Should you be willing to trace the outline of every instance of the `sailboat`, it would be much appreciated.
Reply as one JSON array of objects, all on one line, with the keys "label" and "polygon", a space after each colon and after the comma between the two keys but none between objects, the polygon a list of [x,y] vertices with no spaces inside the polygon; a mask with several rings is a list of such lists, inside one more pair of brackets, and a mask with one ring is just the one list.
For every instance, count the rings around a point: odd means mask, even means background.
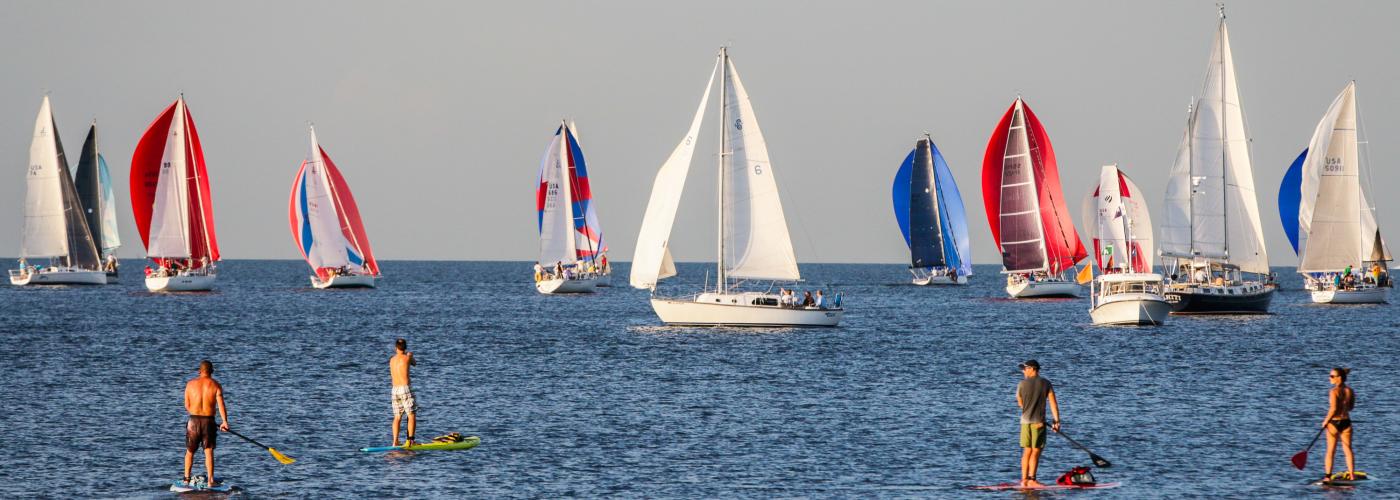
[{"label": "sailboat", "polygon": [[1085,197],[1082,212],[1084,225],[1095,250],[1095,263],[1099,274],[1092,282],[1090,315],[1094,324],[1121,325],[1159,325],[1165,322],[1171,311],[1171,305],[1163,296],[1163,276],[1153,272],[1153,251],[1152,226],[1145,199],[1136,185],[1114,165],[1102,166],[1099,180],[1092,192]]},{"label": "sailboat", "polygon": [[541,163],[536,194],[538,223],[540,234],[540,252],[535,279],[537,291],[544,294],[565,293],[594,293],[606,267],[604,254],[607,250],[592,199],[590,184],[582,151],[570,123],[561,121]]},{"label": "sailboat", "polygon": [[113,191],[110,174],[104,157],[100,154],[97,139],[97,126],[94,120],[85,139],[76,169],[73,173],[75,187],[85,211],[85,218],[93,239],[100,251],[102,266],[109,284],[117,283],[118,275],[118,263],[114,253],[121,244],[116,221],[115,197]]},{"label": "sailboat", "polygon": [[1257,314],[1267,313],[1275,288],[1268,280],[1269,268],[1254,189],[1248,137],[1222,8],[1202,94],[1191,108],[1175,162],[1169,174],[1161,236],[1161,255],[1164,259],[1164,273],[1172,276],[1165,295],[1176,313]]},{"label": "sailboat", "polygon": [[[838,303],[807,306],[789,305],[782,295],[766,291],[746,291],[741,286],[745,280],[797,281],[800,276],[767,148],[747,93],[725,48],[721,48],[698,108],[687,133],[660,168],[655,179],[633,257],[630,280],[632,287],[652,290],[651,305],[663,323],[679,325],[776,326],[837,326],[845,312]],[[656,296],[657,281],[677,274],[668,243],[716,73],[720,79],[720,132],[718,176],[718,252],[715,287],[695,295],[671,298]]]},{"label": "sailboat", "polygon": [[1007,281],[1006,291],[1013,298],[1055,297],[1078,297],[1082,287],[1066,275],[1087,253],[1073,225],[1062,191],[1055,156],[1046,131],[1028,105],[1018,96],[993,131],[984,156],[982,175],[983,199],[993,237],[1001,252]]},{"label": "sailboat", "polygon": [[943,284],[965,284],[972,273],[970,245],[965,212],[961,197],[948,165],[929,135],[925,134],[916,144],[897,171],[892,188],[893,205],[896,218],[910,251],[912,282],[916,285]]},{"label": "sailboat", "polygon": [[[1336,98],[1318,124],[1308,146],[1290,167],[1280,188],[1279,211],[1289,239],[1300,259],[1297,271],[1302,274],[1314,303],[1386,303],[1392,286],[1385,268],[1391,257],[1381,235],[1376,214],[1361,180],[1363,173],[1369,180],[1369,170],[1359,154],[1358,127],[1355,82],[1350,82]],[[1351,277],[1346,276],[1348,270],[1353,270]]]},{"label": "sailboat", "polygon": [[[47,284],[106,284],[106,274],[102,271],[97,249],[84,216],[83,206],[72,179],[53,115],[49,98],[45,95],[36,118],[26,177],[25,217],[19,263],[20,269],[9,271],[9,277],[12,285]],[[33,264],[31,259],[47,259],[41,264]]]},{"label": "sailboat", "polygon": [[307,155],[294,180],[289,203],[289,222],[293,239],[313,271],[310,281],[315,288],[373,288],[381,272],[374,257],[353,196],[342,175],[318,141],[314,127],[309,126],[310,144]]},{"label": "sailboat", "polygon": [[217,263],[220,259],[205,161],[195,124],[182,95],[152,122],[136,146],[131,164],[130,185],[133,214],[148,255],[156,267],[147,269],[145,285],[149,291],[211,291],[217,275]]}]

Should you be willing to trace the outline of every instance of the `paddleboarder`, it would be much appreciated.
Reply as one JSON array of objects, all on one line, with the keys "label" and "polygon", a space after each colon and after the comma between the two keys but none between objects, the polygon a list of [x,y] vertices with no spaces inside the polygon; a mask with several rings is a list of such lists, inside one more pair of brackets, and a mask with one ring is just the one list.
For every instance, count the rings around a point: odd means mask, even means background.
[{"label": "paddleboarder", "polygon": [[1329,410],[1322,423],[1327,435],[1327,446],[1324,464],[1324,481],[1331,478],[1337,444],[1340,439],[1346,460],[1347,472],[1345,479],[1353,479],[1355,475],[1354,460],[1352,446],[1352,425],[1349,415],[1355,404],[1355,393],[1346,383],[1350,369],[1338,367],[1331,370],[1329,376],[1332,387],[1329,392]]},{"label": "paddleboarder", "polygon": [[1020,444],[1023,450],[1021,460],[1021,478],[1020,483],[1022,487],[1043,487],[1044,485],[1035,479],[1041,454],[1046,443],[1045,422],[1045,411],[1047,402],[1054,418],[1051,428],[1058,433],[1060,426],[1060,419],[1058,406],[1051,382],[1038,374],[1041,367],[1037,360],[1031,359],[1018,365],[1022,371],[1023,379],[1018,385],[1016,395],[1017,403],[1021,410],[1020,427]]},{"label": "paddleboarder", "polygon": [[417,405],[412,391],[410,377],[410,366],[417,366],[413,353],[407,350],[406,339],[400,338],[395,341],[396,354],[389,361],[392,385],[391,398],[394,415],[393,420],[393,432],[392,445],[397,447],[402,415],[407,414],[406,446],[414,445]]},{"label": "paddleboarder", "polygon": [[197,377],[187,382],[184,394],[184,404],[189,416],[186,432],[186,452],[184,456],[183,479],[186,484],[190,482],[194,452],[202,446],[204,450],[207,484],[211,486],[216,486],[214,471],[215,466],[214,453],[217,435],[214,418],[214,409],[217,408],[221,423],[217,428],[223,431],[229,431],[229,424],[222,387],[212,376],[214,369],[212,362],[206,359],[199,363]]}]

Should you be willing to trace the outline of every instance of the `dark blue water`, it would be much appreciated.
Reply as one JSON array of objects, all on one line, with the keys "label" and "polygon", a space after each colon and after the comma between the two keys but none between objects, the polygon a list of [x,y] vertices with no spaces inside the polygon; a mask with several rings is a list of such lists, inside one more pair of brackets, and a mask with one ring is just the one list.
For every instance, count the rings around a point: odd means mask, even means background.
[{"label": "dark blue water", "polygon": [[[387,262],[379,290],[312,291],[303,262],[235,261],[224,264],[216,293],[151,296],[137,279],[102,288],[0,288],[0,364],[6,377],[0,388],[0,496],[161,497],[180,470],[183,453],[183,386],[202,358],[212,359],[226,391],[233,427],[298,459],[282,466],[261,450],[223,433],[218,448],[221,474],[256,496],[365,497],[1005,497],[964,491],[966,485],[1005,482],[1018,477],[1017,412],[1013,395],[1020,359],[1037,358],[1056,385],[1067,433],[1115,463],[1097,477],[1125,483],[1120,489],[1054,496],[1177,497],[1315,497],[1322,491],[1299,484],[1321,472],[1322,453],[1314,451],[1306,474],[1292,469],[1288,458],[1307,444],[1326,410],[1327,367],[1353,366],[1358,467],[1382,478],[1357,490],[1366,496],[1400,496],[1400,443],[1387,432],[1400,427],[1395,306],[1311,306],[1290,269],[1278,269],[1288,290],[1277,295],[1270,317],[1174,317],[1162,328],[1103,328],[1090,325],[1086,300],[1006,301],[996,266],[980,266],[969,288],[906,287],[907,275],[899,265],[803,265],[809,280],[839,284],[849,310],[840,329],[748,330],[659,327],[643,292],[620,286],[590,296],[540,296],[533,291],[526,263]],[[406,337],[419,360],[414,381],[421,405],[419,437],[454,431],[482,436],[482,445],[471,451],[394,456],[361,454],[358,447],[387,444],[391,416],[387,367],[394,337]],[[1043,480],[1088,459],[1053,436],[1039,474]],[[677,289],[703,278],[707,266],[683,265]]]}]

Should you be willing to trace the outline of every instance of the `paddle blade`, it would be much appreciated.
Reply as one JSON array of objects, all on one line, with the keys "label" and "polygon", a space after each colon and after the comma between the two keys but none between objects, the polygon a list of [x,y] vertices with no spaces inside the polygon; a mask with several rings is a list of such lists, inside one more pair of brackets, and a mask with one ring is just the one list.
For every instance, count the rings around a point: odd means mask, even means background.
[{"label": "paddle blade", "polygon": [[1308,450],[1304,450],[1292,456],[1291,460],[1294,467],[1299,470],[1304,470],[1306,466],[1308,457]]},{"label": "paddle blade", "polygon": [[1107,460],[1102,457],[1092,453],[1090,453],[1090,459],[1097,467],[1102,468],[1109,468],[1113,465]]},{"label": "paddle blade", "polygon": [[286,456],[278,451],[274,449],[269,447],[267,449],[274,458],[278,461],[283,464],[291,464],[295,462],[295,460],[291,458]]}]

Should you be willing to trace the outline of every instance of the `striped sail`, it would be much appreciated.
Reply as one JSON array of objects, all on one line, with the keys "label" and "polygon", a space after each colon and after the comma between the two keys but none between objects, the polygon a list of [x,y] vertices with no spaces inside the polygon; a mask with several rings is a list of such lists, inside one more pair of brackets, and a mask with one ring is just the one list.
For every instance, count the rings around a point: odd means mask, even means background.
[{"label": "striped sail", "polygon": [[1151,273],[1154,265],[1154,251],[1151,221],[1146,202],[1139,188],[1115,165],[1102,166],[1099,180],[1095,187],[1085,198],[1082,205],[1082,220],[1093,246],[1097,267],[1100,273],[1124,272]]}]

